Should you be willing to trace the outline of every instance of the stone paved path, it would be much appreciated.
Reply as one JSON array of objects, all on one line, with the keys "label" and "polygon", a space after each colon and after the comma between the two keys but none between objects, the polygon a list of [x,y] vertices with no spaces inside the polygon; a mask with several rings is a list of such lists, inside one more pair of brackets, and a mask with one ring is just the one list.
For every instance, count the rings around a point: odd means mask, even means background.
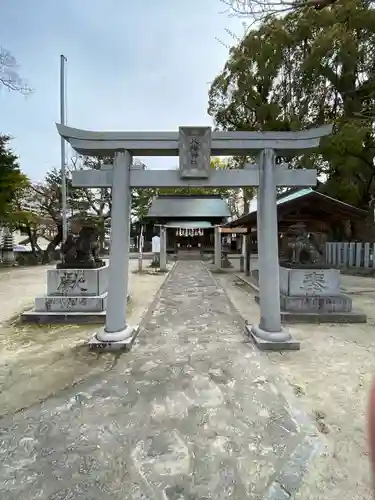
[{"label": "stone paved path", "polygon": [[267,360],[245,341],[243,325],[223,291],[201,262],[179,262],[172,272],[146,322],[132,351],[120,357],[112,371],[87,381],[21,413],[0,421],[0,498],[10,500],[128,500],[287,499],[295,491],[307,460],[318,442],[313,436],[311,424],[289,406],[277,389],[269,373]]}]

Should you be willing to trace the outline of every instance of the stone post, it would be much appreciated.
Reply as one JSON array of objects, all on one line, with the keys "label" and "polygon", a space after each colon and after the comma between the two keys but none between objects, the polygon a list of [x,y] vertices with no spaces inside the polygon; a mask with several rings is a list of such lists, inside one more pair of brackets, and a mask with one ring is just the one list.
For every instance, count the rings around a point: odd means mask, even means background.
[{"label": "stone post", "polygon": [[113,172],[112,201],[111,221],[112,222],[108,284],[108,294],[106,314],[106,323],[104,329],[96,335],[97,341],[108,344],[113,343],[127,343],[133,337],[135,330],[127,325],[126,312],[126,305],[128,290],[129,246],[129,228],[131,192],[130,187],[130,169],[132,158],[128,151],[115,153]]},{"label": "stone post", "polygon": [[219,228],[217,225],[214,230],[215,231],[214,236],[214,263],[215,267],[217,270],[221,269],[222,262],[222,254],[221,237],[221,233],[219,232]]},{"label": "stone post", "polygon": [[[275,152],[271,149],[267,149],[261,152],[259,159],[259,181],[257,217],[258,231],[259,290],[260,311],[261,317],[259,326],[253,325],[251,332],[256,342],[265,349],[281,349],[280,345],[291,340],[290,333],[281,327],[280,301],[279,272],[278,237],[277,211],[276,198],[276,188],[274,175],[275,171]],[[288,348],[296,348],[294,344]]]},{"label": "stone post", "polygon": [[143,229],[141,228],[140,234],[138,238],[138,272],[141,273],[142,273],[143,269],[143,248],[144,242]]},{"label": "stone post", "polygon": [[240,272],[244,273],[245,269],[246,249],[245,238],[245,234],[241,234],[240,245],[241,254],[240,255]]},{"label": "stone post", "polygon": [[246,256],[242,255],[240,257],[240,272],[242,273],[244,272],[245,262],[245,257]]},{"label": "stone post", "polygon": [[251,251],[251,234],[247,234],[245,237],[245,246],[246,250],[245,255],[245,272],[246,276],[250,276],[250,271]]},{"label": "stone post", "polygon": [[167,271],[167,260],[166,229],[164,226],[160,226],[160,271],[164,271],[163,272]]}]

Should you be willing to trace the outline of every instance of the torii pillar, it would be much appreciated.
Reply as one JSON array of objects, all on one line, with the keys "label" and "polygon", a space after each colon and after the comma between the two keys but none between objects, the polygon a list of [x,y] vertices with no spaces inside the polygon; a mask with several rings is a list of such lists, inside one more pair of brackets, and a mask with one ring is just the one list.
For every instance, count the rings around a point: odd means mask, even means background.
[{"label": "torii pillar", "polygon": [[130,238],[130,206],[131,202],[130,179],[130,170],[132,162],[132,155],[127,151],[115,153],[113,168],[112,200],[111,221],[112,228],[110,238],[110,260],[108,282],[109,282],[106,315],[106,323],[104,328],[98,332],[93,342],[104,343],[110,343],[114,346],[123,347],[131,342],[138,330],[138,326],[130,326],[127,322],[125,301],[128,295],[129,248]]},{"label": "torii pillar", "polygon": [[258,165],[259,169],[259,184],[257,202],[257,228],[259,275],[259,289],[260,321],[259,325],[253,324],[251,328],[247,327],[248,332],[252,335],[253,339],[260,349],[269,350],[292,349],[299,349],[299,343],[293,340],[288,330],[282,327],[281,323],[280,304],[279,267],[278,232],[275,175],[276,166],[274,149],[265,149],[260,153]]}]

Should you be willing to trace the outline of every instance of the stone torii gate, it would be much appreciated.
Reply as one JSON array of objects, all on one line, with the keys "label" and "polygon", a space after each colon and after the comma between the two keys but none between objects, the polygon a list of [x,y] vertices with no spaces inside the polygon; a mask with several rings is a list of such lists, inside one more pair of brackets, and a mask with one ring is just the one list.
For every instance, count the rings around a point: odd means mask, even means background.
[{"label": "stone torii gate", "polygon": [[[288,344],[291,339],[290,334],[281,327],[279,279],[278,240],[276,196],[276,187],[316,185],[317,170],[293,170],[284,165],[276,166],[275,155],[293,156],[318,147],[321,138],[331,132],[332,127],[328,126],[297,132],[212,132],[211,127],[180,127],[178,132],[94,132],[76,129],[57,124],[58,133],[68,141],[76,152],[83,155],[100,156],[114,156],[113,165],[105,165],[101,170],[77,171],[73,173],[73,186],[84,188],[112,187],[112,221],[106,325],[97,335],[96,340],[99,345],[115,347],[130,344],[139,329],[127,324],[125,298],[128,290],[128,272],[129,226],[131,199],[131,188],[198,187],[212,188],[258,186],[258,207],[259,287],[261,319],[260,324],[252,327],[252,335],[261,342]],[[213,170],[210,165],[210,156],[229,155],[247,156],[256,154],[260,158],[257,165],[246,165],[242,170]],[[148,170],[132,164],[133,155],[144,156],[179,156],[179,170]]]}]

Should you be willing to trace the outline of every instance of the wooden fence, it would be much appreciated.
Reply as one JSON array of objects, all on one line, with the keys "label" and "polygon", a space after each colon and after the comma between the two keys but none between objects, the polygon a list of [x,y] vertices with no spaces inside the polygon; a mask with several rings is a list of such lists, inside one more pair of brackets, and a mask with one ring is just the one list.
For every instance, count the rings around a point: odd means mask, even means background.
[{"label": "wooden fence", "polygon": [[325,249],[325,258],[326,264],[341,267],[354,267],[371,268],[375,267],[375,243],[349,242],[327,242]]}]

